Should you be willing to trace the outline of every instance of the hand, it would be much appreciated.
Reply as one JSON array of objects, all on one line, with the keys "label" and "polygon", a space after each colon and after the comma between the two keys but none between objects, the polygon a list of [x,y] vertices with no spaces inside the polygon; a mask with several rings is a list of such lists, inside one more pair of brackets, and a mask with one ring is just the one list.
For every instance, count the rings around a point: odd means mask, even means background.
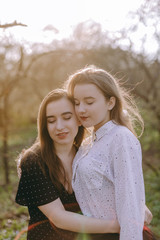
[{"label": "hand", "polygon": [[149,225],[153,217],[152,213],[151,212],[147,207],[145,204],[145,216],[144,223],[145,225]]}]

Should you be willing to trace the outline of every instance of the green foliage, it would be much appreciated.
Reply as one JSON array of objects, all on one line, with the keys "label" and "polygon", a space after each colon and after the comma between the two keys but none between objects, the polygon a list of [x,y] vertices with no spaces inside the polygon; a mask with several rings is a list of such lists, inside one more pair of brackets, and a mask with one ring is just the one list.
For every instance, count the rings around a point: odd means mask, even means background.
[{"label": "green foliage", "polygon": [[[35,139],[37,134],[36,129],[36,125],[30,125],[16,129],[12,129],[12,131],[10,131],[9,148],[10,163],[10,181],[11,183],[7,186],[1,185],[0,188],[0,207],[1,211],[0,218],[0,240],[11,240],[15,238],[23,229],[27,229],[28,221],[28,212],[26,207],[20,206],[19,205],[15,203],[15,197],[18,184],[18,179],[15,159],[24,147],[25,148],[26,148],[30,146]],[[0,168],[0,182],[3,183],[3,168]],[[20,240],[25,240],[26,238],[26,232],[22,233]],[[1,157],[0,161],[2,161]]]},{"label": "green foliage", "polygon": [[160,138],[158,128],[159,122],[155,115],[155,112],[150,110],[145,103],[141,101],[140,104],[141,111],[144,121],[145,125],[144,130],[144,132],[141,139],[142,140],[143,148],[144,151],[148,151],[149,150],[153,152],[153,151],[160,150],[160,147],[159,142]]},{"label": "green foliage", "polygon": [[[9,169],[10,173],[15,172],[16,170],[16,159],[19,154],[22,150],[22,149],[30,147],[35,140],[37,135],[37,128],[35,124],[32,124],[28,125],[21,127],[20,126],[15,128],[10,129],[9,134],[9,142],[8,140],[9,148],[9,152],[7,153],[9,158]],[[4,175],[3,168],[0,168],[0,179],[1,185],[4,181]],[[2,149],[2,135],[0,130],[0,149]],[[0,154],[0,165],[3,166],[2,161],[2,154]],[[14,178],[14,175],[15,174],[11,175],[11,181],[16,181],[12,178]]]},{"label": "green foliage", "polygon": [[23,234],[23,230],[26,229],[27,229],[26,224],[27,223],[22,220],[20,222],[19,219],[13,220],[9,219],[2,221],[2,230],[0,232],[0,240],[11,240],[15,239],[15,238],[18,234],[22,232],[22,234],[20,238],[20,240],[26,240],[26,230]]},{"label": "green foliage", "polygon": [[156,234],[160,237],[160,201],[160,173],[159,171],[159,176],[155,176],[155,175],[151,170],[147,170],[144,175],[145,184],[146,196],[146,201],[147,205],[151,211],[153,215],[153,219],[151,223],[151,228],[155,234]]},{"label": "green foliage", "polygon": [[[13,182],[8,186],[6,187],[0,187],[0,196],[1,194],[0,203],[1,212],[0,219],[0,240],[10,240],[15,238],[15,237],[22,229],[27,228],[28,215],[27,208],[25,207],[20,206],[20,207],[14,202],[16,191],[17,185],[15,179],[15,172],[13,177],[12,175]],[[25,238],[19,238],[22,239],[26,239],[26,238],[24,233],[23,237],[24,236]]]}]

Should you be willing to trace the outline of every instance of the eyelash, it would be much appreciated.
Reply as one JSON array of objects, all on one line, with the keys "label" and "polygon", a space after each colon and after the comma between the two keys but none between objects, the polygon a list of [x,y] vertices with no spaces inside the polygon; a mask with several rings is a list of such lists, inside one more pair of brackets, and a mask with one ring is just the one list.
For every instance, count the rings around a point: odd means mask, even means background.
[{"label": "eyelash", "polygon": [[49,125],[51,123],[53,123],[57,120],[51,120],[53,121],[48,121]]},{"label": "eyelash", "polygon": [[[90,105],[94,103],[92,102],[90,102],[89,104],[89,102],[85,104]],[[79,103],[75,103],[75,106],[81,105]]]},{"label": "eyelash", "polygon": [[[68,120],[71,119],[71,116],[63,118],[64,120]],[[53,123],[57,121],[55,120],[51,120],[53,121],[48,121],[48,123]]]},{"label": "eyelash", "polygon": [[69,117],[64,118],[64,120],[68,120],[71,119],[71,116]]}]

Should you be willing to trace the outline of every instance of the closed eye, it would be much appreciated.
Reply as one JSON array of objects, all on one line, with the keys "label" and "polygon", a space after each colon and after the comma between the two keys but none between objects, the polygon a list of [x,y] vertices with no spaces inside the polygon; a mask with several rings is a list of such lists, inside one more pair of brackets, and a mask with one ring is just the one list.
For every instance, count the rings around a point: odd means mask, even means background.
[{"label": "closed eye", "polygon": [[72,113],[65,113],[64,115],[63,113],[63,118],[64,120],[68,120],[72,118]]},{"label": "closed eye", "polygon": [[64,120],[68,120],[71,119],[71,116],[67,116],[69,117],[64,117]]},{"label": "closed eye", "polygon": [[88,105],[92,105],[94,102],[87,102]]},{"label": "closed eye", "polygon": [[47,122],[49,123],[53,123],[57,120],[49,119],[48,119]]}]

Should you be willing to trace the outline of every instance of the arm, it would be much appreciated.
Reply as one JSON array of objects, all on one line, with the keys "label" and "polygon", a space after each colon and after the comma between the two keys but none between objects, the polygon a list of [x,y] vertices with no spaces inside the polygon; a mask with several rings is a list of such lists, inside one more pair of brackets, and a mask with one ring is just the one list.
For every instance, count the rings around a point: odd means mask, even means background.
[{"label": "arm", "polygon": [[142,164],[141,147],[138,140],[136,138],[132,133],[125,129],[124,128],[124,132],[120,132],[117,137],[115,145],[114,162],[115,195],[116,205],[116,209],[118,220],[120,224],[121,231],[120,232],[120,240],[125,240],[127,239],[132,240],[136,239],[138,240],[142,240],[143,238],[142,234],[143,230],[144,220],[145,198],[144,185],[142,168]]},{"label": "arm", "polygon": [[62,229],[71,231],[75,232],[96,233],[118,233],[119,231],[119,225],[117,221],[113,221],[103,220],[92,218],[79,214],[71,212],[65,210],[63,205],[62,204],[60,199],[59,198],[54,201],[50,203],[40,206],[39,207],[39,208],[55,226]]},{"label": "arm", "polygon": [[[59,197],[59,193],[54,185],[50,179],[51,178],[46,178],[43,174],[41,169],[40,169],[39,165],[34,158],[32,162],[32,156],[22,166],[22,172],[17,193],[16,198],[16,202],[22,205],[29,206],[39,206],[39,208],[48,218],[56,227],[71,231],[80,232],[84,231],[87,233],[95,233],[114,232],[118,232],[119,228],[118,222],[114,222],[104,221],[83,216],[79,214],[73,213],[65,210]],[[47,198],[44,197],[46,194]]]}]

